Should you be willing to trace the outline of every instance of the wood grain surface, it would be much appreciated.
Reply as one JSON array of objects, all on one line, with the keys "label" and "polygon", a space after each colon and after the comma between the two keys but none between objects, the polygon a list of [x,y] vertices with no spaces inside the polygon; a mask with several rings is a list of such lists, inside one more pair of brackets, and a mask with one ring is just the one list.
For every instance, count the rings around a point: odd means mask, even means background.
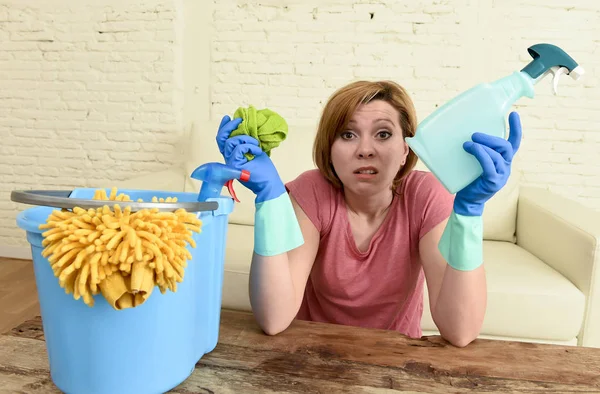
[{"label": "wood grain surface", "polygon": [[[339,325],[295,321],[288,330],[276,336],[267,336],[261,332],[250,313],[222,310],[220,336],[218,346],[199,361],[193,374],[184,382],[169,392],[183,394],[202,393],[445,393],[600,393],[600,349],[490,340],[477,340],[465,348],[456,348],[437,336],[411,339],[392,331],[364,329]],[[0,337],[0,393],[60,393],[50,379],[40,317],[22,324]]]}]

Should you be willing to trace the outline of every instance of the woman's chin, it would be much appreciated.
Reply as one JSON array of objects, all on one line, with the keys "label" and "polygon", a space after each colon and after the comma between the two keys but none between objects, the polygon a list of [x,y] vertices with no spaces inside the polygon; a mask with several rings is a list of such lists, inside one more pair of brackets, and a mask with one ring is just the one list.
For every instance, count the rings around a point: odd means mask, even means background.
[{"label": "woman's chin", "polygon": [[379,182],[375,182],[356,181],[344,183],[344,189],[351,192],[353,195],[368,197],[382,192],[385,190],[391,191],[391,182],[387,183]]}]

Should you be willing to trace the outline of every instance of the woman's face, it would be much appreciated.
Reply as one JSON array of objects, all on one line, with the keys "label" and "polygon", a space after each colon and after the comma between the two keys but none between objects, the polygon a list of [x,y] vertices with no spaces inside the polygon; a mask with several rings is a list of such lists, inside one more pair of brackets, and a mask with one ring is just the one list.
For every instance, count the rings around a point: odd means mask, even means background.
[{"label": "woman's face", "polygon": [[390,187],[401,166],[405,163],[408,152],[408,147],[403,138],[399,120],[399,112],[387,102],[380,100],[375,100],[367,104],[360,105],[352,117],[346,129],[337,135],[331,149],[331,160],[336,173],[346,189],[358,195],[372,195]]}]

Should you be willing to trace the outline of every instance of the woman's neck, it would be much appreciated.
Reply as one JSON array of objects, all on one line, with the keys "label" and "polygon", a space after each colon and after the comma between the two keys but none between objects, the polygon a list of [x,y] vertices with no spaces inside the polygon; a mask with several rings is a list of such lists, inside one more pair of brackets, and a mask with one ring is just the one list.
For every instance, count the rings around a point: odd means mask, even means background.
[{"label": "woman's neck", "polygon": [[344,190],[344,197],[349,210],[355,215],[369,220],[374,220],[386,214],[393,200],[393,193],[391,189],[386,189],[378,193],[369,196],[361,195],[357,195],[348,190]]}]

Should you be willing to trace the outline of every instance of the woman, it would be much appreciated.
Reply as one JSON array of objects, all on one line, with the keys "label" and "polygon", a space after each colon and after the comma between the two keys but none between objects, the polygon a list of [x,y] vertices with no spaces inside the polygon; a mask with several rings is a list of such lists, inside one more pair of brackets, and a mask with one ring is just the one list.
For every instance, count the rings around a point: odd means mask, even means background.
[{"label": "woman", "polygon": [[[482,215],[485,202],[504,186],[510,173],[510,165],[520,143],[521,129],[517,113],[510,114],[510,136],[508,141],[476,132],[463,148],[478,159],[484,171],[483,175],[453,197],[431,173],[414,170],[417,158],[403,139],[415,134],[417,123],[414,106],[405,90],[391,81],[374,82],[358,81],[350,84],[334,93],[323,110],[314,145],[314,157],[317,169],[307,171],[284,186],[270,158],[262,152],[254,138],[247,136],[228,137],[242,120],[224,117],[217,135],[217,142],[227,164],[250,171],[252,177],[244,184],[256,194],[255,245],[250,274],[250,300],[257,322],[267,334],[274,335],[286,329],[294,318],[350,325],[396,330],[411,337],[420,337],[424,278],[427,282],[432,316],[442,336],[455,346],[464,347],[476,338],[482,325],[486,307],[486,286],[482,255]],[[246,152],[256,156],[250,161],[245,157]]]}]

